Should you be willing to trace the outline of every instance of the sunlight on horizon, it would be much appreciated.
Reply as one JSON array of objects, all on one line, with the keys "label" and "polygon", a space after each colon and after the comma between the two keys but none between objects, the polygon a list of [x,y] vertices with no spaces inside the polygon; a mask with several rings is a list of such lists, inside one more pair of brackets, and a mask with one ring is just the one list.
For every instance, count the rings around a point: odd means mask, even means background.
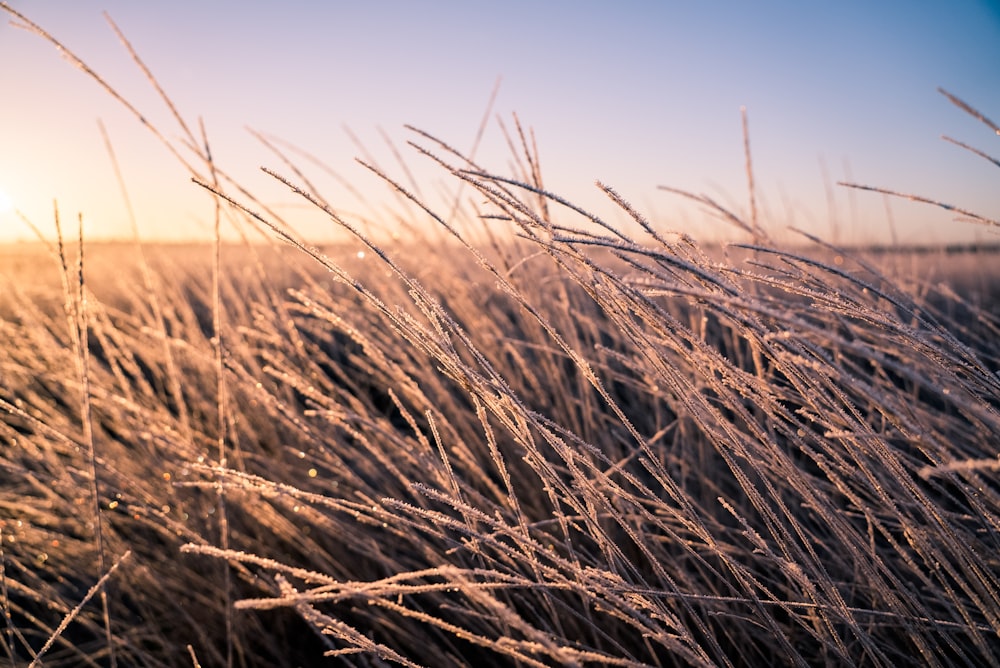
[{"label": "sunlight on horizon", "polygon": [[13,209],[13,202],[11,198],[4,190],[0,189],[0,214],[7,213]]},{"label": "sunlight on horizon", "polygon": [[[190,181],[188,128],[203,118],[213,157],[228,178],[266,198],[310,241],[336,240],[340,231],[257,167],[281,168],[280,147],[337,210],[354,209],[388,230],[402,223],[383,207],[399,201],[354,156],[416,186],[447,213],[455,200],[449,176],[407,144],[426,141],[405,128],[422,128],[462,152],[474,146],[476,164],[507,177],[518,175],[507,132],[517,117],[538,153],[547,190],[612,221],[622,213],[593,182],[610,184],[663,230],[680,228],[703,241],[730,241],[739,231],[661,186],[709,195],[739,215],[750,215],[739,108],[748,109],[757,214],[777,235],[794,226],[839,242],[892,242],[882,198],[838,187],[838,181],[854,181],[949,201],[989,218],[998,216],[993,173],[939,136],[943,134],[976,148],[991,140],[981,124],[936,92],[941,85],[990,118],[1000,107],[1000,87],[993,63],[1000,62],[1000,14],[976,0],[901,12],[902,2],[878,4],[723,3],[724,11],[694,3],[640,3],[626,10],[611,3],[506,3],[500,15],[473,3],[300,3],[300,10],[279,12],[248,2],[236,13],[217,3],[134,3],[118,0],[43,3],[9,0],[0,16],[0,60],[18,65],[0,69],[0,90],[11,91],[0,106],[0,183],[15,199],[0,199],[0,240],[20,233],[14,212],[47,228],[55,198],[70,216],[82,210],[94,238],[131,238],[132,216],[144,239],[211,239],[212,199]],[[935,243],[974,240],[980,229],[954,223],[948,211],[903,201],[891,204],[901,234]],[[103,16],[106,9],[162,89],[158,98]],[[60,46],[4,21],[16,7],[59,41]],[[191,44],[180,49],[175,35],[191,32]],[[70,50],[88,69],[65,62]],[[515,33],[522,48],[509,48]]]}]

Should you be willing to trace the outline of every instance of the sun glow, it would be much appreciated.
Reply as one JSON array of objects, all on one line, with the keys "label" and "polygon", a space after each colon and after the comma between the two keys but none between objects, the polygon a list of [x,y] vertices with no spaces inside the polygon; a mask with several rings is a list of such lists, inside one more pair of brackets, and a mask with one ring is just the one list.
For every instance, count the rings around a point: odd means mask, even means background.
[{"label": "sun glow", "polygon": [[5,213],[13,208],[13,203],[9,195],[4,191],[0,189],[0,214]]}]

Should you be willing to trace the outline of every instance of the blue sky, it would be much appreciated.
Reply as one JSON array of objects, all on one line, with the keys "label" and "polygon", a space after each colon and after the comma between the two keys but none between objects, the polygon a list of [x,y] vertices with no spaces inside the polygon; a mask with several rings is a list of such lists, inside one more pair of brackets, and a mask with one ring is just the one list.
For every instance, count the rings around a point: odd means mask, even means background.
[{"label": "blue sky", "polygon": [[[739,108],[747,106],[763,222],[777,232],[792,224],[846,242],[886,241],[890,234],[882,196],[848,192],[831,183],[845,178],[943,200],[997,219],[1000,213],[997,167],[940,140],[943,133],[999,155],[998,137],[935,92],[940,85],[1000,121],[1000,4],[993,2],[560,2],[200,2],[138,3],[121,0],[9,1],[80,56],[173,139],[181,135],[101,16],[107,9],[192,125],[203,117],[218,164],[287,215],[303,235],[318,241],[330,237],[333,227],[256,170],[282,164],[247,132],[248,127],[288,140],[321,158],[374,202],[391,201],[390,193],[351,160],[360,152],[343,128],[348,127],[387,171],[402,178],[381,131],[401,146],[409,137],[402,124],[416,125],[463,149],[470,148],[496,79],[502,77],[494,111],[509,123],[513,112],[535,132],[547,187],[614,220],[617,215],[592,185],[596,179],[611,184],[663,229],[682,229],[704,240],[737,238],[735,232],[656,187],[661,184],[709,194],[742,211],[747,209]],[[211,202],[143,128],[89,78],[66,62],[51,45],[3,20],[0,37],[0,189],[38,226],[50,231],[54,198],[67,221],[82,212],[90,238],[128,236],[130,226],[96,120],[104,122],[118,156],[144,239],[204,238],[211,233]],[[998,238],[993,230],[957,221],[948,212],[899,200],[890,205],[900,241],[918,244]],[[490,126],[478,158],[496,172],[510,171],[505,142],[495,121]],[[314,171],[309,174],[338,209],[363,212],[365,207],[337,182]],[[429,198],[451,186],[423,160],[403,150]],[[0,238],[32,238],[26,227],[9,211],[0,213]]]}]

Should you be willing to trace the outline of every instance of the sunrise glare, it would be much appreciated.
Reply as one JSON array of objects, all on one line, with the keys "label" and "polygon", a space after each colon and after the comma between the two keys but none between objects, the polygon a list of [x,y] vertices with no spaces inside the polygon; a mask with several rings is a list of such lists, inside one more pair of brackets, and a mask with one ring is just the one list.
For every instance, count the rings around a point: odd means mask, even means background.
[{"label": "sunrise glare", "polygon": [[[0,21],[0,90],[8,92],[0,111],[0,182],[18,195],[18,209],[48,231],[53,199],[66,211],[87,215],[96,238],[129,238],[132,227],[98,119],[104,124],[143,237],[151,239],[208,239],[212,230],[210,201],[177,159],[191,160],[202,122],[218,168],[239,181],[268,189],[268,202],[287,212],[298,205],[257,168],[284,165],[272,148],[296,147],[324,164],[303,160],[304,175],[340,210],[359,212],[387,197],[384,186],[353,159],[374,160],[395,178],[412,179],[434,198],[440,190],[432,164],[409,149],[410,124],[464,151],[475,146],[478,163],[505,170],[514,113],[538,149],[547,187],[602,214],[611,211],[595,180],[614,186],[663,228],[684,230],[702,240],[727,240],[727,226],[692,203],[658,188],[662,185],[704,193],[742,212],[749,212],[739,109],[748,109],[760,214],[778,231],[793,225],[844,243],[889,242],[891,231],[883,198],[852,193],[836,183],[848,180],[931,197],[998,217],[990,166],[940,138],[943,134],[975,146],[983,130],[936,91],[941,86],[989,115],[1000,108],[1000,16],[994,3],[970,1],[928,4],[847,2],[679,3],[508,2],[500,12],[476,3],[413,3],[390,0],[368,3],[137,3],[120,0],[34,3],[14,0],[8,4],[60,40],[65,52],[13,22]],[[944,211],[898,199],[890,207],[897,233],[929,243],[973,240],[983,232]],[[187,128],[182,128],[105,18],[104,9],[170,100]],[[295,226],[313,241],[337,235],[320,217],[300,216]],[[135,115],[68,57],[71,52],[137,111]],[[175,144],[176,157],[153,136],[138,116]],[[445,193],[441,206],[449,209],[453,194]]]}]

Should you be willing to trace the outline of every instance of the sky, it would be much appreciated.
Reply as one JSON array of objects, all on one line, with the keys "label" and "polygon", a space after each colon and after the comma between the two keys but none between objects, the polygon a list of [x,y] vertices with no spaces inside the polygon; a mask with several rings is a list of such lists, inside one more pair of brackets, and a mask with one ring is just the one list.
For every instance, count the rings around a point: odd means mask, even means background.
[{"label": "sky", "polygon": [[[760,221],[778,238],[792,225],[840,243],[926,244],[998,240],[997,229],[958,221],[952,211],[837,186],[843,179],[931,198],[1000,219],[1000,172],[987,161],[940,139],[945,134],[998,157],[1000,138],[936,92],[941,86],[1000,122],[1000,3],[971,0],[883,2],[590,2],[586,0],[486,3],[449,1],[284,2],[77,0],[9,0],[9,6],[26,15],[81,58],[179,147],[183,134],[105,20],[104,11],[115,21],[194,131],[203,122],[216,163],[314,243],[336,237],[336,226],[258,169],[263,166],[291,172],[253,133],[276,138],[322,159],[336,177],[299,158],[302,170],[337,210],[394,226],[392,192],[353,159],[366,155],[396,179],[409,183],[408,171],[431,204],[446,211],[455,183],[405,145],[416,137],[402,126],[415,125],[463,151],[471,150],[494,89],[492,115],[476,157],[489,170],[511,176],[512,162],[498,119],[512,129],[514,115],[534,133],[546,188],[616,223],[623,217],[593,185],[597,180],[612,186],[663,231],[685,231],[701,241],[740,239],[739,233],[659,185],[711,196],[745,217],[749,209],[740,109],[747,108]],[[55,201],[65,226],[81,217],[89,239],[130,238],[133,229],[101,126],[116,156],[141,238],[151,240],[211,239],[214,208],[210,196],[190,181],[190,174],[123,106],[46,41],[2,17],[0,31],[0,241],[34,239],[23,217],[51,235]]]}]

